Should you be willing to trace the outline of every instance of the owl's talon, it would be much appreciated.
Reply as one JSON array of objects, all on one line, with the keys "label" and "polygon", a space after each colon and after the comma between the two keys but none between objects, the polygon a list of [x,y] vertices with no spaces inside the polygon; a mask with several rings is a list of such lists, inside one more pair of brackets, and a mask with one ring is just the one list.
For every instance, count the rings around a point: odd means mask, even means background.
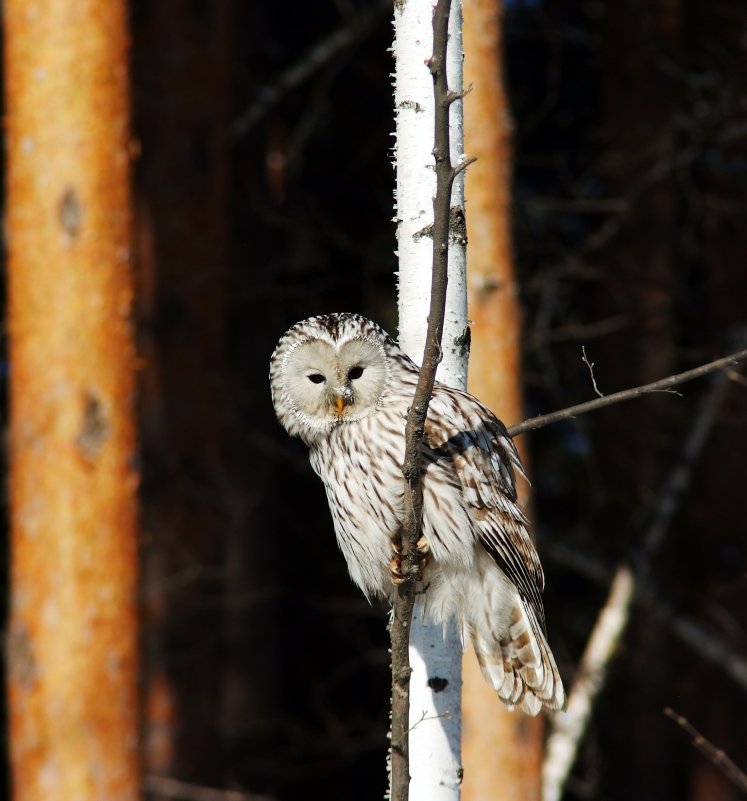
[{"label": "owl's talon", "polygon": [[425,557],[430,553],[430,546],[424,534],[416,543],[416,548],[419,554]]},{"label": "owl's talon", "polygon": [[400,585],[406,581],[406,578],[402,575],[401,568],[401,558],[396,554],[389,562],[390,579],[394,585]]},{"label": "owl's talon", "polygon": [[[401,557],[398,550],[395,548],[395,556],[393,556],[389,563],[390,578],[393,584],[398,586],[407,581],[407,577],[403,575],[402,570]],[[422,581],[423,572],[429,561],[429,548],[425,542],[423,551],[423,539],[417,543],[418,555],[418,562],[417,571],[413,578],[417,582]]]}]

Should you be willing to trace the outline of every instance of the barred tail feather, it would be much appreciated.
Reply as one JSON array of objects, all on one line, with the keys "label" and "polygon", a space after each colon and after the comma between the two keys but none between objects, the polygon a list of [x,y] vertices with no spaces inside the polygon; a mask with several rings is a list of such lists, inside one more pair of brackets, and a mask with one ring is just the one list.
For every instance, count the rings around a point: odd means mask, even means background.
[{"label": "barred tail feather", "polygon": [[[551,651],[534,613],[513,589],[512,603],[500,609],[471,610],[467,612],[467,627],[471,636],[475,652],[485,678],[511,710],[517,705],[528,715],[537,715],[544,706],[550,709],[561,709],[565,701],[564,689]],[[489,590],[485,594],[483,604],[496,595]],[[505,604],[505,587],[498,594]]]}]

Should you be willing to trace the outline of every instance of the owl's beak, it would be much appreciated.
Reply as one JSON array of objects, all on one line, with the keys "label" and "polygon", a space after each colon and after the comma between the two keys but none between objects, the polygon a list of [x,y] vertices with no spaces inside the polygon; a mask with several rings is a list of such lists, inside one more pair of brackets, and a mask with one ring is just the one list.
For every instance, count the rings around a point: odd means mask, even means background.
[{"label": "owl's beak", "polygon": [[345,407],[351,405],[353,401],[352,392],[344,388],[343,390],[334,394],[333,403],[336,411],[339,415],[344,411]]}]

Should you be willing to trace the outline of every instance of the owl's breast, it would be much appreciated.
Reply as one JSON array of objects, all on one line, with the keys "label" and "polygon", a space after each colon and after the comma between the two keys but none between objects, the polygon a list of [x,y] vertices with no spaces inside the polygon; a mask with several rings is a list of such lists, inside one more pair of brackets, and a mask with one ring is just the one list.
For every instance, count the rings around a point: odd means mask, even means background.
[{"label": "owl's breast", "polygon": [[392,556],[391,540],[399,533],[403,512],[404,489],[401,470],[404,445],[403,426],[397,431],[394,416],[379,411],[367,418],[335,428],[325,442],[310,450],[311,465],[324,483],[338,541],[353,579],[368,596],[386,594],[390,590],[389,563]]}]

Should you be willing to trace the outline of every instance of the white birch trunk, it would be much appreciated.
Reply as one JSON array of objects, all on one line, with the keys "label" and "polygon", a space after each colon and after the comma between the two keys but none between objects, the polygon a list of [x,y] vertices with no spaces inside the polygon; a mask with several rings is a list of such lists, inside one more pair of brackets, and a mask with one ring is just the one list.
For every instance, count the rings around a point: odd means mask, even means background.
[{"label": "white birch trunk", "polygon": [[[432,0],[396,0],[394,18],[396,137],[395,160],[397,175],[396,201],[399,266],[399,344],[418,365],[422,360],[429,308],[434,243],[428,232],[433,223],[433,201],[436,189],[434,147],[434,114],[433,81],[427,63],[432,54]],[[455,625],[444,628],[424,621],[422,606],[416,601],[411,632],[410,659],[413,670],[410,685],[410,801],[459,801],[461,779],[461,679],[462,645]],[[462,344],[467,325],[466,266],[465,241],[449,244],[448,289],[443,341],[443,359],[438,370],[438,380],[465,389],[468,357]],[[450,19],[447,73],[450,91],[462,92],[461,0],[453,0]],[[457,165],[463,160],[462,101],[456,101],[450,108],[451,164]],[[450,207],[464,207],[463,172],[455,180]]]}]

